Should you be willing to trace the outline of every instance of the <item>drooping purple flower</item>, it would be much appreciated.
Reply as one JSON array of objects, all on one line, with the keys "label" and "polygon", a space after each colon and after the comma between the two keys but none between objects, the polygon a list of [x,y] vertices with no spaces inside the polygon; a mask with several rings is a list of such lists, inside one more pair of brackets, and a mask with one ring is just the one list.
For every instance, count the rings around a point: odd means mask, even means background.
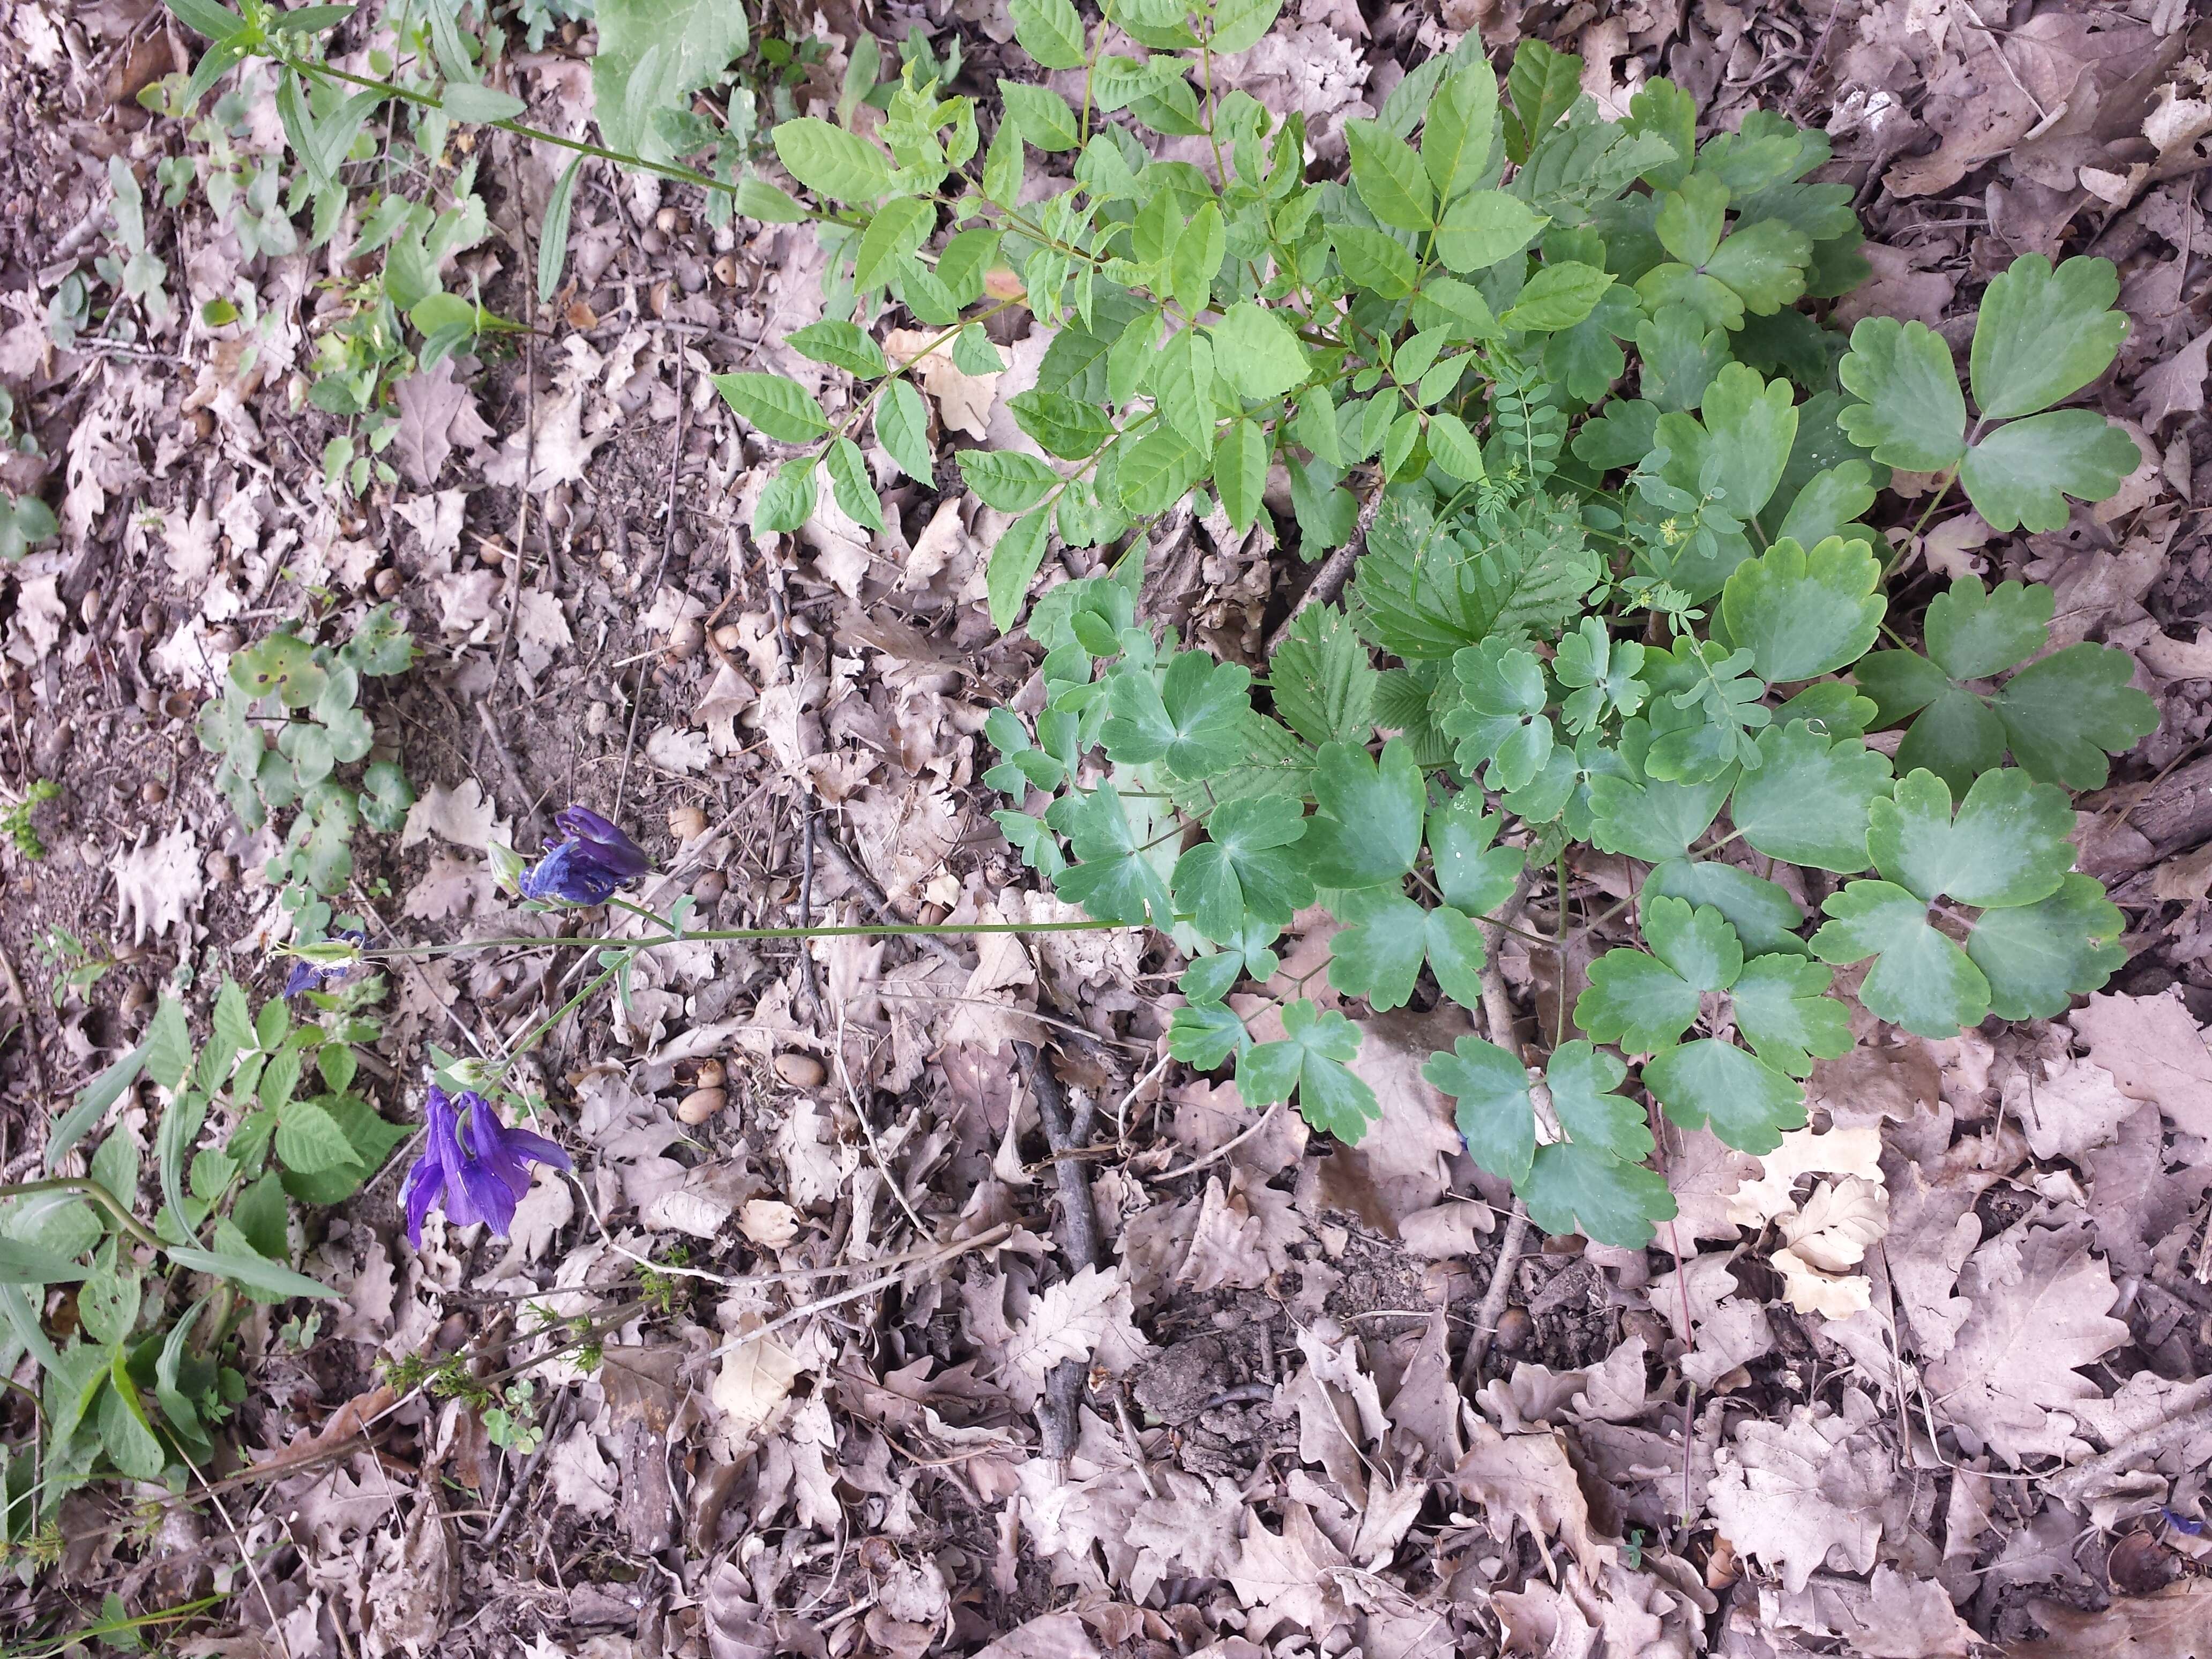
[{"label": "drooping purple flower", "polygon": [[574,1166],[568,1154],[552,1140],[529,1131],[504,1125],[495,1105],[474,1091],[463,1092],[455,1102],[434,1085],[426,1098],[427,1147],[409,1170],[402,1191],[410,1244],[419,1249],[422,1224],[433,1206],[442,1206],[449,1221],[459,1226],[483,1222],[501,1238],[508,1235],[517,1203],[531,1188],[530,1164],[539,1162],[566,1171]]},{"label": "drooping purple flower", "polygon": [[359,957],[350,954],[309,955],[305,952],[323,950],[343,943],[356,951],[367,944],[365,931],[339,928],[322,947],[305,946],[293,965],[283,994],[287,1000],[312,990],[324,990],[349,976],[361,963]]},{"label": "drooping purple flower", "polygon": [[556,898],[580,904],[603,904],[614,892],[652,867],[650,857],[617,825],[586,808],[571,805],[556,817],[560,840],[549,842],[546,856],[520,876],[518,887],[525,897],[534,899]]}]

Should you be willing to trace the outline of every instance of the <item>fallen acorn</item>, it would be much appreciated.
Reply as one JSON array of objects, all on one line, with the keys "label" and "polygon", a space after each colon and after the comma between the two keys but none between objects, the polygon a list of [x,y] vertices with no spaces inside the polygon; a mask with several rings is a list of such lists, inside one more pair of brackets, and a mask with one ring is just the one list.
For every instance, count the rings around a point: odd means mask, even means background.
[{"label": "fallen acorn", "polygon": [[795,1052],[788,1052],[777,1055],[774,1063],[777,1074],[787,1083],[797,1088],[811,1088],[820,1085],[827,1074],[822,1063],[812,1056]]},{"label": "fallen acorn", "polygon": [[680,1121],[688,1125],[702,1124],[721,1110],[726,1102],[726,1092],[722,1087],[700,1087],[685,1095],[677,1108],[677,1115]]}]

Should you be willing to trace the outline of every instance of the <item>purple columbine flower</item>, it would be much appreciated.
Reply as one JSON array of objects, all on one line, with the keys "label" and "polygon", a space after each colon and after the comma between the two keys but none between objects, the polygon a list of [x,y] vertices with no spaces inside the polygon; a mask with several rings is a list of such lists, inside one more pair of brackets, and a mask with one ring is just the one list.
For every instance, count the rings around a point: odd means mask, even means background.
[{"label": "purple columbine flower", "polygon": [[603,903],[618,889],[651,868],[651,858],[617,826],[584,806],[570,805],[556,817],[561,840],[549,843],[546,856],[520,876],[518,887],[525,897],[539,900],[555,898],[587,906]]},{"label": "purple columbine flower", "polygon": [[[288,1000],[306,992],[324,990],[332,984],[343,981],[362,963],[356,956],[337,960],[323,960],[303,955],[295,960],[282,994]],[[331,935],[331,942],[344,942],[357,951],[367,944],[365,931],[342,928]]]},{"label": "purple columbine flower", "polygon": [[497,1237],[507,1237],[518,1201],[530,1190],[530,1164],[539,1162],[565,1170],[574,1168],[568,1155],[553,1141],[529,1131],[504,1125],[493,1104],[474,1091],[463,1092],[456,1102],[434,1085],[425,1100],[428,1146],[409,1170],[402,1191],[410,1245],[420,1248],[422,1224],[433,1206],[441,1203],[449,1221],[459,1226],[485,1222]]}]

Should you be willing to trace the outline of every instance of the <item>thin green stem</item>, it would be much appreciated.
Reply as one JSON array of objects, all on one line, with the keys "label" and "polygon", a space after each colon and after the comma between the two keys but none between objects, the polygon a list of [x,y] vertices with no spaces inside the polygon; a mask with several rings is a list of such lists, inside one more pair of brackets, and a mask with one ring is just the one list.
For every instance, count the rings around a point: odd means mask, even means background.
[{"label": "thin green stem", "polygon": [[506,1054],[503,1064],[511,1066],[514,1062],[539,1042],[566,1018],[617,975],[626,963],[617,963],[605,969],[520,1040]]},{"label": "thin green stem", "polygon": [[130,1207],[91,1178],[61,1176],[30,1182],[0,1185],[0,1200],[54,1192],[74,1192],[92,1198],[113,1216],[120,1226],[137,1242],[156,1250],[164,1248],[159,1237],[131,1212]]},{"label": "thin green stem", "polygon": [[948,925],[890,924],[701,930],[646,939],[606,937],[564,938],[509,936],[436,945],[391,946],[360,952],[364,960],[447,955],[492,948],[564,949],[584,948],[647,949],[674,943],[850,937],[957,936],[1099,931],[1127,927],[1125,923],[1085,920],[1075,921]]}]

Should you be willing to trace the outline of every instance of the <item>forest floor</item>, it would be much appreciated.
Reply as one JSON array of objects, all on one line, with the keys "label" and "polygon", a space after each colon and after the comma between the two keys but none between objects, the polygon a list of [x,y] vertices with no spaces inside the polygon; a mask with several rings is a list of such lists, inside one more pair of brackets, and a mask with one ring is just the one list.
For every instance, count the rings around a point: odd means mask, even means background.
[{"label": "forest floor", "polygon": [[[2070,1016],[1928,1042],[1887,1029],[1813,1076],[1814,1127],[1764,1164],[1670,1128],[1663,1157],[1683,1212],[1647,1253],[1530,1235],[1486,1363],[1461,1364],[1496,1261],[1504,1192],[1469,1163],[1419,1061],[1451,1037],[1420,1011],[1362,1021],[1384,1123],[1347,1149],[1165,1060],[1174,950],[1137,933],[693,945],[644,959],[629,996],[569,1018],[532,1060],[581,1182],[539,1176],[507,1243],[434,1220],[411,1250],[396,1200],[404,1151],[345,1207],[313,1217],[301,1264],[343,1293],[314,1329],[247,1322],[248,1386],[216,1495],[95,1485],[67,1500],[60,1548],[0,1590],[0,1626],[29,1636],[222,1597],[164,1641],[183,1654],[638,1656],[2212,1656],[2212,563],[2206,178],[2212,26],[2188,0],[1576,1],[1299,0],[1226,76],[1328,135],[1465,29],[1575,50],[1609,108],[1663,73],[1693,90],[1709,131],[1767,106],[1829,132],[1877,274],[1841,311],[1920,319],[1960,345],[1986,281],[2021,252],[2100,254],[2118,264],[2133,332],[2096,396],[2147,456],[2122,492],[2052,534],[1995,534],[1969,510],[1925,526],[1907,477],[1881,504],[1904,555],[1893,615],[1965,570],[2053,585],[2062,635],[2128,647],[2163,720],[2081,813],[2082,860],[2126,911],[2130,965]],[[568,288],[537,306],[530,249],[559,158],[488,131],[474,154],[491,234],[463,260],[492,308],[532,324],[518,349],[447,362],[400,388],[392,483],[340,500],[322,459],[341,422],[287,393],[345,299],[319,254],[256,254],[196,191],[145,216],[175,315],[136,338],[56,343],[49,305],[112,249],[111,156],[149,164],[183,143],[135,94],[198,52],[150,0],[0,3],[0,378],[36,448],[3,468],[56,506],[61,535],[0,573],[0,787],[58,787],[31,815],[46,856],[3,850],[0,1164],[18,1179],[82,1085],[134,1042],[180,963],[196,1025],[224,974],[275,995],[273,840],[235,821],[193,724],[234,650],[279,617],[394,600],[422,652],[363,703],[422,793],[398,834],[362,834],[345,896],[380,944],[545,934],[493,882],[486,848],[537,848],[570,801],[618,819],[659,860],[644,896],[729,927],[1062,917],[991,821],[984,715],[1035,694],[1036,647],[989,626],[981,574],[994,520],[958,489],[905,485],[880,536],[827,514],[795,538],[745,529],[771,465],[712,392],[709,374],[753,368],[824,381],[783,339],[820,315],[823,258],[806,226],[712,228],[694,193],[587,167],[574,199]],[[502,1050],[567,995],[576,954],[508,950],[422,959],[392,971],[371,1096],[394,1123],[419,1119],[423,1053]],[[1185,514],[1152,549],[1146,611],[1252,665],[1310,573],[1270,537],[1223,538]],[[1863,1312],[1798,1312],[1771,1259],[1806,1176],[1887,1192]],[[1003,0],[929,0],[860,18],[842,0],[781,29],[826,46],[793,92],[831,100],[854,33],[958,34],[967,90],[1018,70]],[[520,1442],[465,1402],[389,1387],[378,1361],[434,1350],[527,1376]],[[568,26],[506,66],[536,122],[574,134],[590,118],[589,30]],[[948,435],[1003,427],[1045,339],[1004,337],[1004,373],[928,383]],[[1059,1183],[1086,1177],[1109,1266],[1071,1273]],[[249,369],[203,302],[245,292],[273,319]],[[1504,969],[1526,1016],[1558,995],[1554,963],[1516,945]],[[1074,1417],[1059,1419],[1040,1379],[1063,1352],[1094,1357]],[[544,1313],[615,1320],[589,1365]],[[1311,975],[1329,929],[1302,917],[1282,972]],[[1091,1124],[1056,1164],[1039,1096]],[[10,1395],[0,1432],[33,1432],[30,1406]],[[274,148],[265,109],[236,142]]]}]

